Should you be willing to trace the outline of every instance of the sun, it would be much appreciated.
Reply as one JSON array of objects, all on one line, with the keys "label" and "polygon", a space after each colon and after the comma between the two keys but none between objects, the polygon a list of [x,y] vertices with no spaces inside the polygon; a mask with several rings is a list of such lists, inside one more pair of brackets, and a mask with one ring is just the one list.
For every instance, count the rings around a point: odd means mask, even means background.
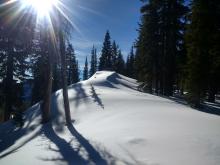
[{"label": "sun", "polygon": [[35,11],[36,9],[37,14],[41,17],[45,17],[46,16],[52,11],[53,7],[56,7],[58,3],[58,0],[22,0],[24,5],[27,6],[32,7]]}]

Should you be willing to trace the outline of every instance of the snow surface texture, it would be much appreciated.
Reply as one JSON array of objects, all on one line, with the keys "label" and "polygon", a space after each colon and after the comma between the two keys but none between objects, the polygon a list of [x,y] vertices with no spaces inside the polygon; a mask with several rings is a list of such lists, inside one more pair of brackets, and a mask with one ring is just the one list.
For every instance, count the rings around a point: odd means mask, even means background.
[{"label": "snow surface texture", "polygon": [[94,164],[107,165],[107,164],[150,165],[220,165],[220,116],[213,115],[195,110],[171,100],[136,91],[137,85],[135,80],[120,75],[113,72],[108,72],[98,72],[88,80],[70,86],[68,91],[69,95],[72,119],[74,119],[73,126],[65,127],[65,121],[62,97],[62,90],[58,91],[53,95],[52,102],[52,122],[43,126],[39,124],[41,119],[39,103],[35,105],[26,112],[26,121],[23,129],[15,129],[10,121],[0,125],[0,165],[23,165],[28,164],[41,165],[60,164],[58,165],[72,164],[76,165],[85,164]]}]

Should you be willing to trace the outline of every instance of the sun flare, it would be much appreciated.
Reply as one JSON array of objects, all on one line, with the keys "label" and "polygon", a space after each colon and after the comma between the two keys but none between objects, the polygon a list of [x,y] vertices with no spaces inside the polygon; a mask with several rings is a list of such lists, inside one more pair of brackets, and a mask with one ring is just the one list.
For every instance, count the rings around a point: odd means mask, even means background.
[{"label": "sun flare", "polygon": [[58,0],[23,0],[23,2],[25,6],[29,6],[33,8],[35,11],[36,9],[36,11],[40,17],[42,17],[46,16],[52,11],[53,7],[57,6],[58,2]]}]

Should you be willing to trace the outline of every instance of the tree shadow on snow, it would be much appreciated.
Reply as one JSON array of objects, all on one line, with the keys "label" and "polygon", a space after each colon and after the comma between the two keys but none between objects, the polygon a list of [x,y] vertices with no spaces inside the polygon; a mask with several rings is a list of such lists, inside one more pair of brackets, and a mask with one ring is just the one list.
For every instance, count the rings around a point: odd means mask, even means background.
[{"label": "tree shadow on snow", "polygon": [[92,97],[94,102],[98,102],[97,103],[102,109],[104,109],[104,105],[103,105],[102,101],[96,92],[96,91],[92,84],[91,85],[91,91],[90,91],[92,95],[91,97]]},{"label": "tree shadow on snow", "polygon": [[214,104],[207,103],[203,103],[201,107],[202,108],[196,109],[202,112],[208,113],[211,114],[220,116],[220,106],[217,102],[217,104],[213,103]]},{"label": "tree shadow on snow", "polygon": [[[137,86],[127,85],[129,84],[126,84],[129,83],[130,85],[130,82],[128,80],[124,79],[117,74],[118,73],[113,73],[113,74],[107,77],[107,81],[110,82],[114,83],[115,84],[119,84],[131,89],[136,90],[137,90]],[[120,81],[118,80],[122,80],[126,81],[127,83],[125,83],[122,81]]]},{"label": "tree shadow on snow", "polygon": [[[219,103],[215,103],[203,102],[205,103],[201,103],[201,106],[196,108],[197,107],[191,107],[194,109],[198,111],[206,113],[220,116],[220,107]],[[168,97],[170,100],[175,101],[175,102],[183,105],[190,106],[187,102],[185,98],[183,97],[173,96],[175,97]]]},{"label": "tree shadow on snow", "polygon": [[73,84],[75,85],[71,86],[71,90],[75,90],[76,96],[73,98],[69,97],[69,100],[74,100],[75,102],[75,107],[78,107],[80,103],[80,101],[87,102],[88,102],[88,99],[89,97],[86,93],[84,88],[83,88],[81,83],[76,83],[78,84]]},{"label": "tree shadow on snow", "polygon": [[61,157],[45,158],[40,158],[41,160],[48,161],[61,161],[65,162],[69,164],[88,164],[89,162],[81,156],[79,152],[80,150],[76,148],[76,149],[73,148],[71,144],[71,141],[69,142],[62,138],[57,135],[52,127],[52,125],[53,124],[49,123],[45,125],[44,125],[42,129],[43,134],[44,132],[45,137],[49,139],[50,141],[56,145],[58,149],[53,149],[52,147],[48,147],[48,149],[54,152],[60,153],[61,155]]},{"label": "tree shadow on snow", "polygon": [[[99,165],[105,165],[109,164],[107,159],[102,158],[102,157],[99,151],[98,151],[91,145],[89,141],[82,136],[73,126],[73,125],[68,126],[68,129],[73,137],[69,142],[57,135],[57,134],[54,130],[51,123],[47,123],[49,124],[44,125],[42,129],[42,132],[45,136],[47,138],[58,148],[56,149],[52,148],[50,144],[48,148],[49,150],[60,154],[61,156],[54,157],[50,158],[40,158],[41,160],[46,161],[53,161],[58,164],[61,162],[65,162],[69,165],[75,165],[73,164],[82,165],[96,164]],[[109,153],[108,158],[108,159],[115,160],[114,158],[109,156],[110,155]],[[107,152],[102,151],[105,156]]]},{"label": "tree shadow on snow", "polygon": [[34,107],[26,112],[25,113],[26,120],[23,128],[16,128],[12,121],[9,121],[1,125],[0,130],[0,159],[6,157],[6,156],[15,152],[23,146],[32,140],[38,135],[40,134],[40,129],[36,130],[36,128],[40,125],[37,123],[32,123],[33,119],[37,117],[36,116],[40,115],[39,105],[35,105]]},{"label": "tree shadow on snow", "polygon": [[213,103],[207,102],[201,103],[200,107],[191,107],[187,101],[186,98],[185,99],[182,95],[181,97],[179,96],[172,96],[168,97],[159,95],[156,96],[162,97],[173,101],[176,103],[190,107],[198,111],[214,115],[216,115],[220,116],[220,104],[218,103]]},{"label": "tree shadow on snow", "polygon": [[107,165],[108,164],[106,160],[103,159],[98,151],[96,151],[96,149],[91,145],[89,141],[82,136],[73,126],[74,125],[69,125],[68,128],[70,132],[76,139],[81,146],[82,147],[85,149],[88,155],[88,158],[89,162],[91,161],[96,164],[105,165]]}]

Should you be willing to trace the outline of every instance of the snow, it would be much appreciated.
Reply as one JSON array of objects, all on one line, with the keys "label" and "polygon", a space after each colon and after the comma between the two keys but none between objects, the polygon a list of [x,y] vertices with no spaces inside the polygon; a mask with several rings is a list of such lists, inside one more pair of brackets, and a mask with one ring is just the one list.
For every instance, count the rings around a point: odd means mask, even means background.
[{"label": "snow", "polygon": [[66,127],[63,107],[62,94],[61,89],[54,94],[52,100],[52,121],[44,126],[40,124],[41,117],[38,103],[26,112],[26,121],[23,129],[15,129],[10,121],[0,125],[0,165],[27,164],[41,164],[43,165],[60,164],[64,165],[69,164],[99,164],[103,165],[107,164],[150,165],[220,165],[220,116],[210,114],[198,111],[187,106],[168,99],[136,91],[138,83],[134,80],[113,72],[102,71],[97,73],[88,80],[70,86],[68,90],[71,110],[72,119],[74,119],[72,126]]}]

